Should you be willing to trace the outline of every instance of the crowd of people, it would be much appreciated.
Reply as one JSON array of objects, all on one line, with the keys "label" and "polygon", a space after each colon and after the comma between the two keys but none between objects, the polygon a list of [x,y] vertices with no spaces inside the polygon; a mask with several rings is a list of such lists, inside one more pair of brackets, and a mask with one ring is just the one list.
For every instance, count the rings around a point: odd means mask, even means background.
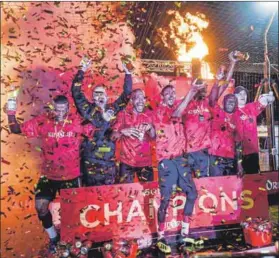
[{"label": "crowd of people", "polygon": [[[123,63],[125,75],[123,91],[113,103],[109,103],[106,88],[100,84],[93,89],[92,100],[87,100],[82,90],[84,74],[91,65],[91,60],[83,58],[79,69],[73,81],[71,89],[73,99],[80,117],[75,116],[69,112],[69,100],[61,94],[53,99],[53,109],[28,121],[18,124],[16,117],[16,106],[8,102],[6,108],[10,131],[16,134],[21,134],[31,138],[38,137],[42,139],[42,174],[35,188],[35,206],[40,220],[50,239],[49,251],[54,253],[60,237],[54,226],[48,204],[53,201],[59,189],[127,183],[134,183],[135,173],[141,183],[154,181],[154,173],[152,165],[151,142],[155,139],[161,201],[158,211],[158,248],[167,253],[170,247],[165,239],[166,213],[172,193],[179,187],[188,197],[184,208],[180,242],[184,243],[189,234],[190,220],[197,197],[197,191],[193,178],[232,175],[241,176],[245,173],[259,173],[259,151],[257,135],[257,117],[274,99],[273,94],[264,94],[255,102],[247,103],[247,90],[241,86],[234,87],[234,94],[224,95],[222,106],[218,105],[218,99],[223,95],[229,84],[234,84],[232,77],[237,58],[232,51],[229,56],[230,68],[221,67],[211,90],[207,95],[207,83],[200,79],[194,80],[189,91],[182,100],[177,100],[175,86],[168,84],[161,91],[161,101],[153,111],[146,107],[145,90],[132,88],[132,71]],[[120,141],[120,167],[116,166],[116,141]]]}]

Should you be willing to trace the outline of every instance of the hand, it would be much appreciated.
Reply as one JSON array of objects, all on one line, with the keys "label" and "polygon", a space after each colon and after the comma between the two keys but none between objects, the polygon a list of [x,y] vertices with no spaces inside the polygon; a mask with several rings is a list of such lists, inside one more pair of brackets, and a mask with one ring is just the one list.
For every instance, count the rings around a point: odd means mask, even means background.
[{"label": "hand", "polygon": [[242,178],[244,174],[244,171],[241,163],[238,163],[237,170],[237,177],[238,177]]},{"label": "hand", "polygon": [[3,109],[4,113],[8,114],[9,115],[15,115],[16,113],[17,107],[16,100],[14,99],[8,99],[8,102],[4,105]]},{"label": "hand", "polygon": [[140,136],[140,130],[136,128],[132,127],[130,128],[125,128],[121,130],[121,134],[125,136],[133,138],[138,138],[139,140]]},{"label": "hand", "polygon": [[112,120],[115,116],[114,117],[115,113],[112,109],[108,109],[108,110],[103,112],[102,115],[103,119],[108,122]]},{"label": "hand", "polygon": [[190,90],[196,92],[197,92],[202,89],[203,89],[207,86],[206,82],[204,82],[201,84],[197,84],[198,79],[197,79],[192,83],[191,88]]},{"label": "hand", "polygon": [[113,131],[112,135],[111,136],[111,140],[114,141],[115,141],[121,138],[121,133],[116,131]]},{"label": "hand", "polygon": [[83,72],[86,72],[89,67],[90,67],[92,63],[92,59],[90,59],[85,56],[84,56],[81,61],[80,63],[81,69]]},{"label": "hand", "polygon": [[[122,64],[122,65],[124,72],[125,70],[125,74],[131,74],[131,73],[133,69],[133,65],[129,63],[127,64],[126,65],[123,61]],[[127,67],[128,65],[129,69]]]},{"label": "hand", "polygon": [[215,77],[216,77],[217,80],[225,80],[225,76],[227,72],[227,69],[225,65],[221,65],[219,68],[219,69]]},{"label": "hand", "polygon": [[273,92],[270,92],[266,94],[261,94],[259,97],[259,101],[261,105],[266,106],[272,103],[275,99],[274,95],[273,97]]},{"label": "hand", "polygon": [[237,59],[237,57],[235,57],[236,54],[240,52],[241,51],[233,51],[231,52],[230,52],[228,56],[230,61],[235,63],[240,60]]},{"label": "hand", "polygon": [[275,98],[272,91],[270,91],[267,98],[268,104],[272,104],[275,100]]},{"label": "hand", "polygon": [[149,123],[144,123],[139,126],[139,130],[145,133],[146,132],[152,129],[153,127],[153,125]]}]

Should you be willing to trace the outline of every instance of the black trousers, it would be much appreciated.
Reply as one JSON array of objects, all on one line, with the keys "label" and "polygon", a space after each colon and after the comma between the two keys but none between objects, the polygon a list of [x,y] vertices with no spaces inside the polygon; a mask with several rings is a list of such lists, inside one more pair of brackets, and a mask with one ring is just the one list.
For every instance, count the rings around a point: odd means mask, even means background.
[{"label": "black trousers", "polygon": [[251,153],[253,154],[243,155],[242,165],[244,170],[246,174],[255,174],[259,173],[260,169],[259,162],[259,154],[257,153]]}]

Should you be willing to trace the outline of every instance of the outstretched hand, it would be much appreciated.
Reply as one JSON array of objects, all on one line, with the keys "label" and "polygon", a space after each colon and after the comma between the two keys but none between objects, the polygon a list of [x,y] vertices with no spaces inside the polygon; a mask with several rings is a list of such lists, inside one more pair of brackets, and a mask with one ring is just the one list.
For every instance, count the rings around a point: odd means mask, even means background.
[{"label": "outstretched hand", "polygon": [[81,61],[80,64],[81,70],[84,72],[86,72],[89,67],[90,67],[92,63],[92,59],[90,59],[85,56],[84,56]]},{"label": "outstretched hand", "polygon": [[17,107],[16,100],[12,99],[8,99],[8,102],[4,105],[3,110],[3,112],[7,114],[8,115],[15,115],[16,113]]},{"label": "outstretched hand", "polygon": [[233,62],[237,62],[238,61],[237,57],[234,56],[238,54],[236,53],[239,53],[239,51],[233,51],[231,52],[230,52],[228,56],[230,61]]},{"label": "outstretched hand", "polygon": [[126,74],[131,74],[133,69],[133,65],[129,63],[127,64],[126,65],[123,61],[122,64],[122,66],[125,73]]},{"label": "outstretched hand", "polygon": [[202,83],[197,83],[198,81],[198,79],[194,79],[196,80],[192,83],[191,89],[192,91],[197,92],[202,89],[203,89],[207,86],[206,82],[203,81]]}]

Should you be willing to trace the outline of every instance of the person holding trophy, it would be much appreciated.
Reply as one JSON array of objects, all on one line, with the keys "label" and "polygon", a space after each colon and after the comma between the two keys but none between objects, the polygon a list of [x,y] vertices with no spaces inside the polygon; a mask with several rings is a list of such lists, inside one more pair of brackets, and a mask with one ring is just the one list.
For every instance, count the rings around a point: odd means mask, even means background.
[{"label": "person holding trophy", "polygon": [[41,175],[35,189],[35,206],[39,219],[48,235],[50,240],[49,248],[49,252],[56,253],[56,247],[60,237],[53,224],[52,217],[49,207],[50,202],[54,200],[57,194],[61,189],[76,188],[80,186],[80,158],[79,147],[82,141],[82,134],[92,138],[95,128],[90,124],[82,126],[79,117],[73,114],[69,113],[69,103],[67,98],[62,95],[58,95],[53,100],[53,109],[46,113],[38,116],[20,124],[16,120],[17,102],[14,97],[9,99],[5,109],[8,116],[9,126],[11,133],[24,135],[29,138],[40,138],[42,142],[41,147],[41,156],[42,160]]},{"label": "person holding trophy", "polygon": [[145,106],[146,100],[144,91],[140,89],[135,89],[132,93],[131,97],[132,107],[128,107],[119,113],[116,119],[116,123],[112,126],[114,131],[112,136],[114,139],[118,138],[120,142],[120,178],[119,183],[130,183],[134,182],[134,175],[136,173],[140,182],[153,181],[153,174],[151,150],[151,140],[155,138],[155,130],[152,124],[152,117],[151,112]]}]

